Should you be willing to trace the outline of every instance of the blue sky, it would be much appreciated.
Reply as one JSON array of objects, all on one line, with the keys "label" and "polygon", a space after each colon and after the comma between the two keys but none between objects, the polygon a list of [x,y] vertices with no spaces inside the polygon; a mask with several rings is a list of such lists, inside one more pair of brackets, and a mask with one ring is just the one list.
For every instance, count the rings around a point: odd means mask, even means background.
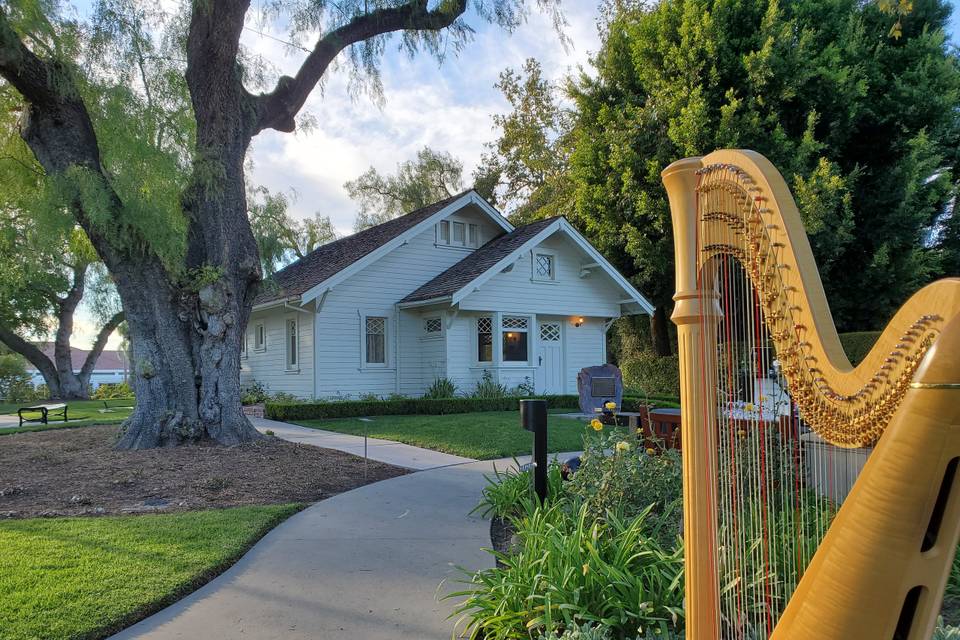
[{"label": "blue sky", "polygon": [[[372,166],[385,173],[426,145],[452,154],[463,161],[467,179],[478,164],[486,143],[496,138],[491,116],[507,112],[508,105],[493,86],[504,67],[519,68],[527,57],[539,59],[548,78],[556,82],[586,63],[599,44],[596,23],[597,0],[563,0],[570,46],[562,47],[548,19],[534,10],[525,24],[511,35],[470,15],[468,22],[477,32],[458,57],[449,57],[441,64],[424,53],[412,59],[392,46],[388,47],[382,68],[385,101],[381,108],[365,96],[351,97],[347,90],[346,73],[333,71],[309,99],[306,108],[319,125],[312,131],[289,134],[266,131],[254,140],[249,156],[253,164],[253,181],[274,190],[294,194],[292,211],[295,216],[329,215],[342,234],[351,232],[356,209],[342,185]],[[242,44],[272,61],[283,72],[292,76],[306,54],[275,41],[288,37],[281,28],[266,29],[251,18]],[[87,314],[80,314],[73,344],[88,348],[96,332]],[[954,14],[950,27],[952,42],[960,44],[960,15]],[[178,0],[160,0],[162,6],[174,7]],[[82,12],[90,0],[80,0]]]}]

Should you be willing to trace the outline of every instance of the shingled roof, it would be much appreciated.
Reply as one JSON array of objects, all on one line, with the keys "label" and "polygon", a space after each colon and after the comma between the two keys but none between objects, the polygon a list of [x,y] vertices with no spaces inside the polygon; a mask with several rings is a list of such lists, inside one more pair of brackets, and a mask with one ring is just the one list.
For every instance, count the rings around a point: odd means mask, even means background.
[{"label": "shingled roof", "polygon": [[465,258],[417,289],[399,302],[405,303],[429,300],[451,296],[520,247],[562,216],[556,216],[531,223],[490,241]]},{"label": "shingled roof", "polygon": [[441,210],[473,190],[469,189],[455,195],[399,217],[322,246],[278,272],[264,284],[263,290],[254,301],[254,306],[299,296],[315,286],[336,274]]}]

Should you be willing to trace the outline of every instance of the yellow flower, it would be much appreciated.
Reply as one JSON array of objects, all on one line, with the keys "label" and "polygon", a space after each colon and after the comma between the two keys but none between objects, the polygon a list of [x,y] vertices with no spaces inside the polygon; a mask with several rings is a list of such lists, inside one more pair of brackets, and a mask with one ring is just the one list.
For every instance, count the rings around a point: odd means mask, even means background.
[{"label": "yellow flower", "polygon": [[746,403],[744,407],[745,411],[753,411],[755,407],[753,403]]},{"label": "yellow flower", "polygon": [[589,565],[587,564],[583,564],[582,568],[582,572],[584,576],[588,573],[589,569]]},{"label": "yellow flower", "polygon": [[740,430],[738,430],[737,434],[742,438],[746,436],[746,431],[742,429]]},{"label": "yellow flower", "polygon": [[603,424],[599,419],[593,418],[595,419],[591,420],[590,425],[595,431],[601,431],[603,428]]},{"label": "yellow flower", "polygon": [[616,403],[612,401],[609,401],[604,404],[605,408],[609,410],[615,410],[617,407]]},{"label": "yellow flower", "polygon": [[646,451],[647,455],[651,456],[655,455],[656,451],[652,448],[647,448]]},{"label": "yellow flower", "polygon": [[625,452],[630,450],[630,444],[625,441],[619,441],[615,446],[616,451],[621,452]]}]

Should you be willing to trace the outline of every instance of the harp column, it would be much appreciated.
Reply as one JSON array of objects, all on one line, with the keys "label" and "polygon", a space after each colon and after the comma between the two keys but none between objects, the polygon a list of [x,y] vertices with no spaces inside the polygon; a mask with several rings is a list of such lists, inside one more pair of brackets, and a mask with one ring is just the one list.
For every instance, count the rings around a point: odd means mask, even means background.
[{"label": "harp column", "polygon": [[680,376],[681,412],[681,437],[683,465],[685,568],[686,589],[685,604],[687,638],[691,640],[719,640],[719,591],[717,571],[717,518],[716,507],[717,485],[716,454],[716,354],[703,333],[714,331],[722,315],[711,277],[700,277],[699,268],[698,170],[703,166],[700,158],[688,158],[673,163],[661,173],[669,197],[675,245],[675,306],[671,318],[677,326]]}]

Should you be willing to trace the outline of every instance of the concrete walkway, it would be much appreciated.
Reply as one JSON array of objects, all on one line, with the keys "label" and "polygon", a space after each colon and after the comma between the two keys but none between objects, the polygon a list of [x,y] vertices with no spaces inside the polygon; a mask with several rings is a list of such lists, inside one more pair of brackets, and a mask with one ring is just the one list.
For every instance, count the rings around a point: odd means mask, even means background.
[{"label": "concrete walkway", "polygon": [[[454,463],[465,459],[386,441],[369,441],[370,458],[426,470],[362,487],[315,504],[275,528],[224,574],[164,610],[114,636],[112,640],[232,640],[240,638],[263,640],[449,640],[456,621],[449,619],[457,599],[443,600],[441,596],[463,588],[464,571],[492,566],[492,557],[481,549],[489,546],[489,522],[468,513],[476,506],[487,475],[514,464],[511,460]],[[257,418],[255,426],[287,439],[356,453],[364,438],[314,430]],[[522,464],[530,460],[528,456],[517,459]]]},{"label": "concrete walkway", "polygon": [[113,637],[117,640],[227,639],[394,640],[448,640],[455,622],[447,619],[455,602],[438,600],[438,596],[463,587],[455,582],[463,576],[457,565],[473,570],[492,564],[492,558],[480,549],[489,546],[488,521],[467,514],[477,504],[485,474],[492,472],[492,462],[476,462],[424,471],[370,485],[321,501],[278,526],[223,575],[161,612]]},{"label": "concrete walkway", "polygon": [[[414,470],[423,470],[476,461],[472,459],[434,451],[392,441],[373,438],[367,438],[366,455],[371,459]],[[262,418],[250,417],[251,422],[261,432],[272,431],[277,437],[296,442],[343,451],[363,457],[365,453],[364,437],[304,427]]]}]

